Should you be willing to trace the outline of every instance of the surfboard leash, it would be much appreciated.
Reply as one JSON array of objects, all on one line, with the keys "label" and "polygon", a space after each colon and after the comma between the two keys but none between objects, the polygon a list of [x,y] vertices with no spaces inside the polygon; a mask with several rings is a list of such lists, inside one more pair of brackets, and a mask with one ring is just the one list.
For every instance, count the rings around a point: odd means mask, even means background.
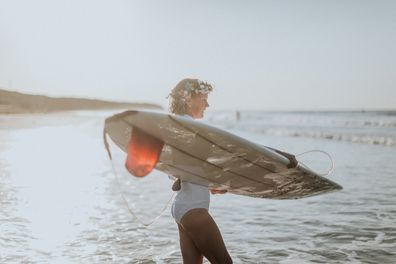
[{"label": "surfboard leash", "polygon": [[175,196],[176,192],[174,192],[164,207],[157,216],[147,223],[143,222],[133,211],[128,202],[122,190],[121,184],[119,180],[119,175],[115,167],[112,157],[109,144],[107,138],[105,129],[104,128],[103,134],[104,144],[108,154],[113,173],[115,175],[115,179],[123,202],[131,216],[139,223],[144,226],[147,227],[151,225],[157,221],[164,213],[165,211],[173,200]]},{"label": "surfboard leash", "polygon": [[[320,176],[325,177],[329,175],[333,172],[334,168],[334,162],[330,154],[325,151],[317,149],[313,149],[313,150],[306,151],[299,154],[295,155],[297,157],[310,153],[320,153],[324,154],[329,158],[331,165],[329,170],[325,173],[316,173]],[[310,170],[312,170],[311,168],[302,162],[300,161],[297,162],[306,168]]]}]

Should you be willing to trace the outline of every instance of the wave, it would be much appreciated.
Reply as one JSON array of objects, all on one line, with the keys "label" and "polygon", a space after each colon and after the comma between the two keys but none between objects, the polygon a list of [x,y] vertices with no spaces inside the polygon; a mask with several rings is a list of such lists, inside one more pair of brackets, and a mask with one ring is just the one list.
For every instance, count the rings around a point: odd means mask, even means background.
[{"label": "wave", "polygon": [[396,147],[396,111],[374,111],[362,112],[358,111],[310,112],[275,112],[253,111],[240,112],[238,116],[235,111],[224,111],[210,114],[206,120],[210,124],[227,129],[281,136],[313,138],[323,139],[384,146]]},{"label": "wave", "polygon": [[252,132],[261,133],[270,135],[281,136],[298,137],[313,138],[330,140],[341,141],[356,143],[368,144],[373,145],[379,145],[391,147],[396,147],[396,137],[389,136],[367,135],[356,135],[343,133],[320,131],[299,131],[295,130],[275,129],[262,129],[260,130],[248,129]]},{"label": "wave", "polygon": [[342,124],[346,127],[391,127],[389,128],[395,127],[396,129],[396,123],[395,121],[381,120],[360,120],[358,121],[346,121]]},{"label": "wave", "polygon": [[212,113],[208,119],[212,123],[220,123],[230,125],[243,122],[247,126],[259,124],[269,126],[317,126],[329,128],[396,128],[396,111],[356,112],[263,112],[259,111],[255,112],[242,112],[237,116],[235,112],[231,111],[220,112]]}]

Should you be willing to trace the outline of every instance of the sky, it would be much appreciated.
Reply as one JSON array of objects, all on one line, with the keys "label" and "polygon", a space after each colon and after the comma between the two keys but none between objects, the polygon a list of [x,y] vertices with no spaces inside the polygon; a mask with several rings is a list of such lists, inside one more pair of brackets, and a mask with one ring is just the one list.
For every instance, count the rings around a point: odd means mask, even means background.
[{"label": "sky", "polygon": [[396,1],[334,0],[290,1],[206,0],[197,1],[181,0],[156,1],[112,0],[72,0],[68,1],[52,0],[0,0],[0,87],[22,92],[55,96],[86,97],[120,101],[149,102],[167,106],[166,95],[183,78],[198,78],[212,83],[215,88],[209,99],[212,110],[347,110],[396,109]]}]

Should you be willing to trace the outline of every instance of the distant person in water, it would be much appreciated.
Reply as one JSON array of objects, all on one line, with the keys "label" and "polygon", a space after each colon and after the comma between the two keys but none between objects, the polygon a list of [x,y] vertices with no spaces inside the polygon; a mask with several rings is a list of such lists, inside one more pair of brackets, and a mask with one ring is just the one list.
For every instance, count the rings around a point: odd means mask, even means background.
[{"label": "distant person in water", "polygon": [[[203,257],[205,257],[212,263],[232,263],[232,260],[227,250],[219,229],[209,212],[210,195],[208,187],[184,181],[176,180],[172,187],[173,191],[177,191],[172,207],[172,214],[178,226],[182,257],[185,264],[194,263],[203,263]],[[207,99],[209,94],[213,89],[211,84],[196,79],[184,79],[177,84],[172,90],[169,96],[170,105],[169,112],[195,119],[203,118],[205,109],[209,106]],[[227,191],[221,191],[211,190],[212,193],[224,193]]]}]

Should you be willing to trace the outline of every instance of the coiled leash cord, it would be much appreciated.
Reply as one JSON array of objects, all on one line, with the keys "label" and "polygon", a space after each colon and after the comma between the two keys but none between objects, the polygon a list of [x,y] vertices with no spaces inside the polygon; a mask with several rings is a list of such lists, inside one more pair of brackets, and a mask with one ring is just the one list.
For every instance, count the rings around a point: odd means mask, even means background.
[{"label": "coiled leash cord", "polygon": [[[309,153],[321,153],[326,155],[329,159],[331,163],[331,165],[329,169],[326,173],[316,173],[320,176],[326,177],[327,176],[331,174],[334,169],[334,162],[330,154],[325,151],[316,149],[314,149],[312,150],[306,151],[299,154],[295,155],[296,158]],[[297,162],[307,169],[312,170],[311,168],[302,162],[300,161]]]},{"label": "coiled leash cord", "polygon": [[155,222],[163,215],[165,211],[173,200],[176,193],[174,192],[166,204],[156,217],[149,221],[150,222],[145,222],[141,219],[134,213],[127,200],[122,190],[122,188],[119,179],[119,175],[114,165],[114,164],[110,150],[110,148],[107,139],[106,132],[105,129],[103,135],[105,147],[107,151],[110,161],[113,173],[114,174],[121,197],[128,211],[132,217],[136,219],[137,222],[146,227],[150,226],[151,225]]}]

